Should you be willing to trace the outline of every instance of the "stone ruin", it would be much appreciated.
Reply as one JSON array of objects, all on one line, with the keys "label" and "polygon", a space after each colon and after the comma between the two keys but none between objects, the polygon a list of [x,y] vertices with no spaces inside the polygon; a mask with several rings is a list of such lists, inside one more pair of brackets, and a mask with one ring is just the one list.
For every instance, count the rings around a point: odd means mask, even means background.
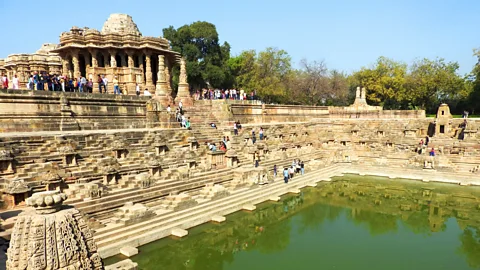
[{"label": "stone ruin", "polygon": [[112,219],[112,222],[116,224],[128,225],[146,220],[150,218],[155,215],[149,208],[144,205],[140,203],[136,203],[136,204],[130,202],[119,208]]}]

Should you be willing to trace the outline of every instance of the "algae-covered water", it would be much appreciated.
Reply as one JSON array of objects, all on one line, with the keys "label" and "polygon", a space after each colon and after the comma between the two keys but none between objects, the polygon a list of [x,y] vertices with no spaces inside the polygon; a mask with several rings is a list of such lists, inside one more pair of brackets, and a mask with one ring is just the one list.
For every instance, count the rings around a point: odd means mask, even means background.
[{"label": "algae-covered water", "polygon": [[[318,187],[305,189],[300,195],[283,197],[281,202],[261,204],[254,212],[239,212],[228,216],[224,224],[206,224],[189,230],[189,235],[182,239],[165,239],[140,247],[140,253],[131,259],[139,264],[139,269],[200,269],[204,270],[323,269],[377,269],[381,270],[412,269],[449,269],[456,270],[480,268],[480,189],[476,188],[369,177],[346,176],[329,183],[321,183]],[[117,256],[104,261],[107,265],[122,258]]]}]

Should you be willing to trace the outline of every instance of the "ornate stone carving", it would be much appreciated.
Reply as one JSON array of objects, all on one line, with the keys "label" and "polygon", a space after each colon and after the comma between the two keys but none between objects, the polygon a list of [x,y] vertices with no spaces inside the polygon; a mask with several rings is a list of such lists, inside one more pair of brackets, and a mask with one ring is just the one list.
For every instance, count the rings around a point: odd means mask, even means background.
[{"label": "ornate stone carving", "polygon": [[164,82],[166,81],[165,72],[165,56],[163,55],[159,55],[158,58],[158,81],[160,82]]},{"label": "ornate stone carving", "polygon": [[179,84],[187,84],[187,77],[186,66],[186,62],[182,57],[180,64],[180,71],[179,80]]},{"label": "ornate stone carving", "polygon": [[118,139],[113,141],[112,146],[112,150],[122,150],[126,149],[126,144],[125,140],[124,140],[120,138]]},{"label": "ornate stone carving", "polygon": [[129,34],[138,36],[142,35],[139,30],[136,24],[133,20],[131,16],[126,14],[111,14],[110,16],[104,24],[101,33],[105,35],[106,34],[118,34],[122,35]]},{"label": "ornate stone carving", "polygon": [[59,269],[63,270],[72,269],[103,269],[103,265],[93,238],[93,234],[87,226],[78,210],[72,208],[64,209],[61,203],[67,199],[66,195],[57,191],[46,191],[48,192],[35,193],[31,198],[27,199],[27,204],[36,210],[29,209],[19,216],[13,230],[6,265],[6,269],[10,270],[25,269]]},{"label": "ornate stone carving", "polygon": [[59,153],[64,154],[62,155],[67,155],[74,154],[75,152],[72,146],[68,145],[64,145],[66,146],[62,146],[58,148]]},{"label": "ornate stone carving", "polygon": [[20,194],[29,192],[31,189],[24,181],[23,179],[15,179],[11,181],[6,188],[5,192],[9,194]]}]

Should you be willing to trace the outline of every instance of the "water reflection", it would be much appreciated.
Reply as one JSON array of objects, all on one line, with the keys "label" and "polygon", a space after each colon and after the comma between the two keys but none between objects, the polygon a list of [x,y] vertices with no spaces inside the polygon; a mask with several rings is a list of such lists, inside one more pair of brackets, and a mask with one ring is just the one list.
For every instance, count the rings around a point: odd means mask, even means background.
[{"label": "water reflection", "polygon": [[[291,245],[292,237],[322,230],[335,222],[339,223],[343,216],[346,225],[366,229],[372,238],[383,235],[404,235],[408,234],[429,237],[436,234],[449,233],[458,234],[457,249],[470,267],[480,268],[480,221],[479,208],[480,188],[464,187],[407,181],[347,176],[330,183],[323,183],[316,188],[309,189],[297,196],[286,197],[281,202],[264,204],[251,213],[237,213],[228,217],[226,223],[218,225],[209,224],[192,229],[188,237],[180,240],[166,239],[141,247],[140,254],[132,258],[143,269],[196,269],[215,270],[226,269],[240,258],[247,260],[245,256],[256,255],[255,259],[272,254],[284,252]],[[447,221],[454,217],[459,228],[455,231],[447,232]],[[438,254],[438,256],[452,256],[456,254]],[[111,258],[107,263],[116,260]]]}]

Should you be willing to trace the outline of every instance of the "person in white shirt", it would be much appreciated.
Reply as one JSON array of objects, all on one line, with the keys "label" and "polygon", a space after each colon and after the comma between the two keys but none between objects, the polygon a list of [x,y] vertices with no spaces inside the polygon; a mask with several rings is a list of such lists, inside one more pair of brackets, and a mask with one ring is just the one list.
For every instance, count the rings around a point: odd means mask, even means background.
[{"label": "person in white shirt", "polygon": [[139,87],[138,83],[136,83],[136,95],[139,96],[140,94],[140,85]]},{"label": "person in white shirt", "polygon": [[171,108],[169,104],[167,107],[167,112],[170,113],[171,113]]},{"label": "person in white shirt", "polygon": [[146,96],[151,96],[151,94],[148,90],[147,87],[144,91],[143,95]]},{"label": "person in white shirt", "polygon": [[13,79],[12,80],[13,85],[13,89],[19,89],[19,79],[18,79],[16,74],[15,74]]},{"label": "person in white shirt", "polygon": [[103,79],[104,88],[104,92],[105,94],[109,92],[107,92],[108,90],[108,80],[106,76],[104,74],[102,81]]}]

